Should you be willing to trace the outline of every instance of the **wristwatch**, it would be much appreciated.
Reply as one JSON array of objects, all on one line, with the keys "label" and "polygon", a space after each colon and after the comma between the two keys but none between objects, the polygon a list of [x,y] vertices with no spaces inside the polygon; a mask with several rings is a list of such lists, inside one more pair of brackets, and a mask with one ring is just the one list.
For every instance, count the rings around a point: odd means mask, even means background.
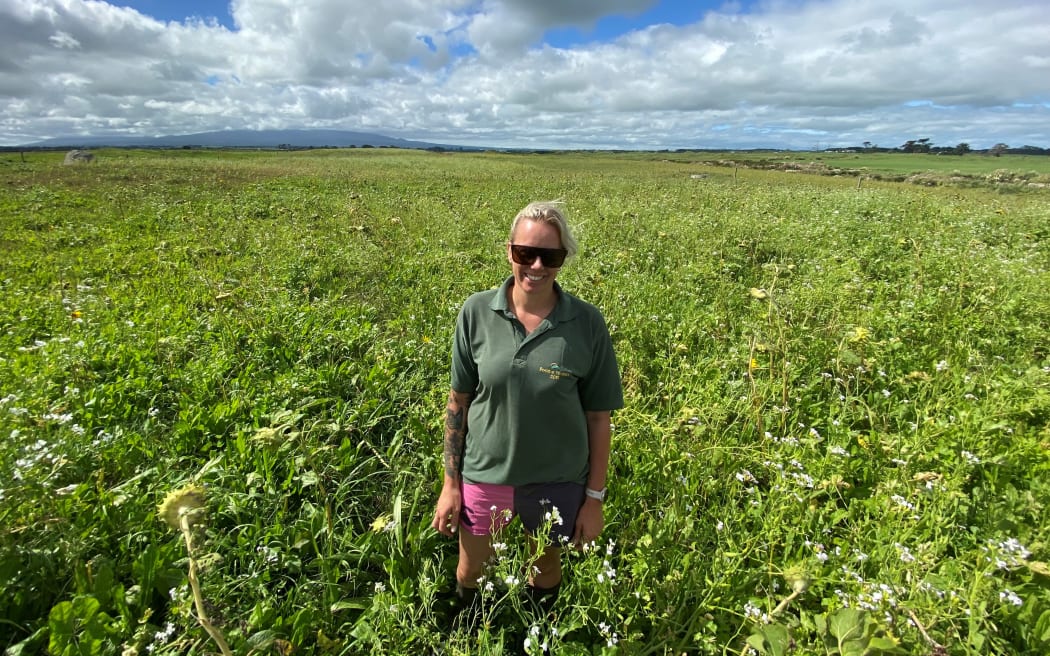
[{"label": "wristwatch", "polygon": [[594,490],[589,488],[585,488],[585,493],[587,497],[600,501],[604,501],[607,495],[608,489],[609,488],[605,487],[600,490]]}]

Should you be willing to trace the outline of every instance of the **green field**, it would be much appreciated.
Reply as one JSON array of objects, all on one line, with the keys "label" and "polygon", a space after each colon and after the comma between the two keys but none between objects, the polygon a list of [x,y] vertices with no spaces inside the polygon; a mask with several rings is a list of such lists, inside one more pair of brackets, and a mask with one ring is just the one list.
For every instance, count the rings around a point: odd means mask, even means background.
[{"label": "green field", "polygon": [[[993,165],[1018,173],[1007,182],[938,186],[706,165],[707,154],[457,154],[361,149],[306,152],[102,151],[94,164],[63,167],[61,154],[7,154],[0,158],[0,641],[9,654],[204,654],[221,650],[198,620],[198,603],[234,654],[538,654],[542,642],[555,654],[1034,654],[1050,652],[1050,251],[1050,191],[1028,185],[1038,162],[1002,157]],[[511,217],[530,200],[564,198],[582,246],[558,277],[566,289],[599,306],[607,317],[621,366],[627,406],[615,414],[606,532],[593,550],[566,556],[567,579],[553,617],[534,617],[518,598],[524,562],[518,527],[490,573],[480,631],[466,626],[450,610],[456,546],[429,528],[441,476],[441,433],[452,329],[458,307],[471,292],[496,286],[509,271],[503,249]],[[157,515],[166,495],[196,485],[206,511],[171,516],[184,532]],[[992,159],[966,155],[958,166]]]}]

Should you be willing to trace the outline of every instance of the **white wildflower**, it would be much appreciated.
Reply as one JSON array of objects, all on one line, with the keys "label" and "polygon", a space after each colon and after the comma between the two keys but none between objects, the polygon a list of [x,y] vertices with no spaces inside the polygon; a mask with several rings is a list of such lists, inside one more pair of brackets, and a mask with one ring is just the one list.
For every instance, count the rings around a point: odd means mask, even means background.
[{"label": "white wildflower", "polygon": [[915,506],[902,496],[898,495],[894,495],[890,498],[900,506],[906,508],[910,510],[914,510]]},{"label": "white wildflower", "polygon": [[1017,606],[1023,605],[1023,601],[1014,591],[1007,589],[999,593],[999,597],[1001,601]]},{"label": "white wildflower", "polygon": [[898,549],[899,555],[901,561],[907,563],[915,562],[916,559],[914,555],[911,553],[909,548],[899,543],[895,543],[895,547]]}]

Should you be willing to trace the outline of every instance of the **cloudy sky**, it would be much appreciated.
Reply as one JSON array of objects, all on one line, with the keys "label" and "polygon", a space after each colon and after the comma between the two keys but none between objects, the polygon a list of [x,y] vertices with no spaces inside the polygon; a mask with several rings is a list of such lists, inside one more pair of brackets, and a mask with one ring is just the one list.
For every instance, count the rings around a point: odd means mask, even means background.
[{"label": "cloudy sky", "polygon": [[503,147],[671,149],[739,147],[823,148],[867,142],[889,147],[923,136],[937,145],[1050,145],[1050,1],[1041,0],[787,0],[721,2],[674,0],[89,0],[0,0],[0,145],[15,145],[55,136],[114,134],[168,135],[232,128],[337,128],[443,143]]}]

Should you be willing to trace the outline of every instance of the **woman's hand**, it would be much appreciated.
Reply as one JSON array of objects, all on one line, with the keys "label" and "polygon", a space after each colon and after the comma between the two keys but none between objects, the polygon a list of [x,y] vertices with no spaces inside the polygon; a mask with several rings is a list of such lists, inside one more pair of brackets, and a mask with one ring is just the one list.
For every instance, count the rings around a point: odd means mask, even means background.
[{"label": "woman's hand", "polygon": [[592,498],[586,497],[578,513],[572,543],[579,549],[597,540],[604,526],[604,520],[602,502]]},{"label": "woman's hand", "polygon": [[444,535],[451,537],[455,536],[458,529],[462,502],[462,493],[459,485],[446,480],[438,500],[432,524],[433,528]]}]

